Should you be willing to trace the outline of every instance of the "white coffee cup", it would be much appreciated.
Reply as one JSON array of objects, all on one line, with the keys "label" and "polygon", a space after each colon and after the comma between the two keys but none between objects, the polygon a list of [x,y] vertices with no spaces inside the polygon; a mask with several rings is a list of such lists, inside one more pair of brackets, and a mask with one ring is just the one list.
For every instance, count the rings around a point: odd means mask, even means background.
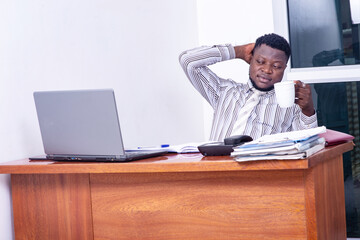
[{"label": "white coffee cup", "polygon": [[295,100],[295,83],[292,81],[285,81],[283,82],[279,82],[274,84],[275,91],[276,97],[278,103],[281,108],[286,108],[290,107],[294,104]]}]

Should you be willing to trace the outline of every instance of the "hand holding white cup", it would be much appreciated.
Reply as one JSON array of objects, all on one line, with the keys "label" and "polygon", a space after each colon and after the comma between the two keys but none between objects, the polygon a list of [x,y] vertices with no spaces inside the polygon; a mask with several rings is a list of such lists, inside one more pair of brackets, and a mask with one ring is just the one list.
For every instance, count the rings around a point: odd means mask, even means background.
[{"label": "hand holding white cup", "polygon": [[274,84],[274,86],[277,102],[281,108],[287,108],[292,106],[295,102],[295,83],[292,81],[282,81],[284,82],[279,82]]}]

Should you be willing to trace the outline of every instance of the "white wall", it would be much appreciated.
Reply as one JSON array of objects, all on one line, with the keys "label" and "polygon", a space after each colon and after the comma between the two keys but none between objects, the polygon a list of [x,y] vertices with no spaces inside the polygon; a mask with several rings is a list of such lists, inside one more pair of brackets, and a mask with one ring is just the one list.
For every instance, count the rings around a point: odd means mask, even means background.
[{"label": "white wall", "polygon": [[[33,155],[44,154],[32,96],[33,91],[40,90],[107,88],[114,88],[117,100],[125,145],[129,147],[140,145],[151,145],[163,143],[175,144],[192,141],[204,141],[202,104],[197,93],[187,81],[178,62],[178,55],[184,50],[198,45],[196,17],[196,2],[192,0],[133,0],[129,1],[119,0],[46,0],[26,0],[22,1],[4,0],[0,3],[0,142],[1,162],[25,158]],[[0,239],[13,239],[12,226],[9,175],[0,175]]]}]

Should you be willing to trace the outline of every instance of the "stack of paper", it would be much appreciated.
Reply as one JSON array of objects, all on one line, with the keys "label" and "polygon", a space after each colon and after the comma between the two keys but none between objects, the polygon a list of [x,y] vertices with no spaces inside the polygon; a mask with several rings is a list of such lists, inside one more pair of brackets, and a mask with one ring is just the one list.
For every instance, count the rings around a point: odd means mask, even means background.
[{"label": "stack of paper", "polygon": [[308,157],[321,150],[325,147],[325,139],[318,135],[325,132],[326,128],[323,126],[316,128],[296,131],[264,136],[254,141],[249,142],[234,148],[234,152],[230,154],[238,161],[266,160],[275,159],[300,159]]}]

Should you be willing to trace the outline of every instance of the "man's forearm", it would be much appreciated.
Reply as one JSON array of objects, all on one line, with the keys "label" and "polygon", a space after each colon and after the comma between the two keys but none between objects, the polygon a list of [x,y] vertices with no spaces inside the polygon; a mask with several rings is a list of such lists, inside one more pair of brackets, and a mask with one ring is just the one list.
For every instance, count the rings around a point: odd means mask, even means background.
[{"label": "man's forearm", "polygon": [[205,46],[183,52],[179,57],[180,63],[185,73],[192,84],[213,107],[215,106],[219,95],[218,91],[219,91],[220,78],[216,74],[210,70],[207,66],[222,61],[233,59],[235,58],[235,54],[234,49],[231,45],[216,45],[218,46],[207,47]]},{"label": "man's forearm", "polygon": [[235,53],[231,45],[218,45],[210,47],[205,46],[186,51],[185,51],[179,56],[179,60],[181,65],[185,71],[188,67],[189,63],[191,63],[191,67],[195,68],[200,67],[211,65],[221,61],[229,60],[235,58]]}]

